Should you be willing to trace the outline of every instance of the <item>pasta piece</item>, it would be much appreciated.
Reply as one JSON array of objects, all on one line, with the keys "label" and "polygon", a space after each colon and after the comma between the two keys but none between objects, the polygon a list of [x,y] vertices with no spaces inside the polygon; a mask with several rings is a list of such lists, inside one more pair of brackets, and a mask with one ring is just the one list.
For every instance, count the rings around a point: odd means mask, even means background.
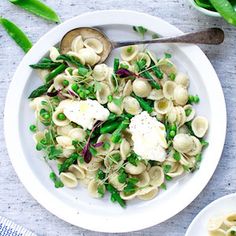
[{"label": "pasta piece", "polygon": [[149,175],[147,171],[145,171],[135,177],[139,178],[137,179],[139,180],[137,184],[136,185],[141,188],[144,187],[148,186],[150,181],[150,179]]},{"label": "pasta piece", "polygon": [[[67,52],[67,55],[74,57],[78,60],[79,60],[80,63],[84,65],[85,65],[86,62],[85,59],[82,54],[77,53],[77,52],[76,52],[71,51]],[[68,62],[67,63],[70,67],[74,67],[72,66],[74,65]]]},{"label": "pasta piece", "polygon": [[145,172],[146,166],[141,162],[139,162],[136,167],[135,165],[134,165],[128,162],[125,166],[125,171],[130,174],[134,175],[138,175],[142,173],[144,170]]},{"label": "pasta piece", "polygon": [[60,114],[63,114],[64,116],[63,110],[62,108],[58,108],[53,112],[52,117],[52,119],[55,125],[60,126],[65,126],[69,124],[70,122],[70,120],[65,117],[65,118],[66,119],[62,120],[58,118]]},{"label": "pasta piece", "polygon": [[[70,157],[73,152],[74,154],[74,149],[67,149],[63,148],[62,151],[61,157],[62,156],[66,158],[69,158]],[[60,145],[59,146],[61,149]]]},{"label": "pasta piece", "polygon": [[57,134],[60,135],[64,136],[68,136],[71,129],[72,131],[73,127],[73,126],[69,124],[70,125],[62,126],[57,127]]},{"label": "pasta piece", "polygon": [[140,200],[150,200],[156,197],[156,196],[158,192],[158,188],[156,187],[149,187],[145,188],[141,190],[138,191],[137,196]]},{"label": "pasta piece", "polygon": [[118,180],[118,178],[119,174],[117,173],[111,173],[108,177],[109,183],[113,185],[118,191],[123,191],[124,187],[125,187],[125,183],[120,183]]},{"label": "pasta piece", "polygon": [[44,133],[41,131],[36,132],[33,136],[33,139],[36,144],[41,141],[44,137]]},{"label": "pasta piece", "polygon": [[209,236],[226,236],[226,232],[222,229],[216,229],[218,230],[211,231],[209,232]]},{"label": "pasta piece", "polygon": [[[121,115],[123,111],[123,103],[119,106],[112,101],[113,102],[110,102],[107,104],[107,108],[112,112],[118,115]],[[115,99],[117,99],[116,97]]]},{"label": "pasta piece", "polygon": [[78,53],[81,48],[82,50],[83,46],[83,40],[81,35],[80,35],[76,37],[75,37],[72,42],[71,45],[71,50],[74,52]]},{"label": "pasta piece", "polygon": [[140,97],[147,97],[150,93],[152,89],[151,86],[147,80],[137,78],[137,79],[134,80],[132,87],[135,94]]},{"label": "pasta piece", "polygon": [[148,172],[150,179],[150,180],[149,184],[153,186],[159,187],[163,182],[164,184],[164,180],[165,178],[164,173],[162,168],[158,166],[153,166],[153,168],[152,166]]},{"label": "pasta piece", "polygon": [[155,54],[154,54],[150,51],[146,51],[146,52],[151,59],[156,65],[157,63],[157,58],[156,58]]},{"label": "pasta piece", "polygon": [[191,136],[187,134],[178,134],[174,137],[173,141],[173,145],[174,149],[181,153],[185,153],[189,152],[193,149],[194,145],[194,144],[193,140]]},{"label": "pasta piece", "polygon": [[157,64],[161,70],[163,72],[168,76],[172,75],[170,74],[175,74],[177,73],[177,69],[175,65],[168,59],[166,58],[162,58],[164,59],[160,59]]},{"label": "pasta piece", "polygon": [[97,63],[99,62],[100,58],[101,57],[97,55],[93,49],[89,48],[83,48],[79,50],[78,55],[85,60],[85,64],[92,66],[93,66]]},{"label": "pasta piece", "polygon": [[78,165],[72,164],[69,168],[68,170],[76,176],[76,178],[80,179],[84,179],[85,177],[85,171],[80,167]]},{"label": "pasta piece", "polygon": [[98,39],[94,38],[89,38],[84,41],[84,45],[86,48],[90,48],[94,50],[97,54],[99,54],[103,52],[103,45]]},{"label": "pasta piece", "polygon": [[173,106],[173,103],[169,100],[168,100],[165,98],[162,99],[157,101],[155,101],[154,106],[155,111],[160,114],[166,114],[170,111]]},{"label": "pasta piece", "polygon": [[147,97],[148,99],[153,100],[161,100],[163,97],[164,99],[163,90],[159,89],[160,90],[154,89],[152,89],[150,93]]},{"label": "pasta piece", "polygon": [[102,188],[103,192],[105,192],[105,188],[104,184],[100,181],[96,180],[91,180],[88,185],[88,191],[92,197],[97,198],[101,197],[98,191],[99,188]]},{"label": "pasta piece", "polygon": [[120,152],[117,150],[113,150],[113,151],[107,154],[104,160],[104,164],[106,168],[114,171],[120,168],[124,162],[124,161],[121,157]]},{"label": "pasta piece", "polygon": [[231,213],[227,215],[226,215],[224,220],[224,224],[229,227],[236,226],[236,213]]},{"label": "pasta piece", "polygon": [[187,75],[181,72],[180,72],[176,75],[175,80],[175,82],[180,85],[184,87],[184,88],[188,88],[189,84],[189,79]]},{"label": "pasta piece", "polygon": [[124,96],[129,96],[132,92],[133,90],[132,83],[131,79],[130,81],[129,79],[125,85],[124,89],[123,90],[123,96],[126,97]]},{"label": "pasta piece", "polygon": [[[59,91],[63,89],[64,88],[66,88],[73,83],[73,81],[70,76],[68,76],[64,74],[61,74],[57,75],[54,79],[53,85],[55,89]],[[68,85],[65,86],[63,83],[64,81],[68,81],[69,82]]]},{"label": "pasta piece", "polygon": [[100,89],[96,92],[96,96],[97,100],[100,104],[106,104],[108,101],[108,97],[111,93],[110,89],[108,85],[102,82],[100,84]]},{"label": "pasta piece", "polygon": [[70,137],[66,136],[57,136],[56,139],[57,143],[63,148],[68,149],[75,149],[73,145],[72,144],[72,139]]},{"label": "pasta piece", "polygon": [[34,99],[30,102],[30,108],[36,111],[38,111],[43,108],[45,108],[43,109],[48,108],[42,105],[42,102],[47,102],[47,99],[44,97],[38,97]]},{"label": "pasta piece", "polygon": [[129,143],[132,148],[133,145],[132,134],[131,134],[129,129],[125,129],[123,132],[123,136]]},{"label": "pasta piece", "polygon": [[86,137],[86,132],[81,128],[74,128],[70,130],[68,134],[68,136],[72,138],[74,140],[78,140],[80,142],[84,141]]},{"label": "pasta piece", "polygon": [[101,81],[106,80],[109,75],[109,69],[107,65],[105,64],[99,64],[95,66],[92,73],[93,78],[97,81]]},{"label": "pasta piece", "polygon": [[75,188],[78,184],[78,182],[74,174],[69,172],[64,172],[60,174],[60,179],[64,185],[65,186],[69,188]]},{"label": "pasta piece", "polygon": [[176,170],[175,168],[175,171],[168,172],[168,176],[172,177],[173,178],[179,176],[183,174],[184,170],[183,166],[179,164],[177,164],[178,166]]},{"label": "pasta piece", "polygon": [[105,150],[104,145],[100,146],[96,148],[97,152],[102,155],[106,155],[106,154],[111,152],[114,149],[115,145],[112,141],[111,143],[111,134],[102,134],[102,136],[101,134],[97,140],[97,143],[103,142],[103,143],[108,145],[108,148],[106,149]]},{"label": "pasta piece", "polygon": [[208,121],[205,117],[199,116],[197,116],[197,118],[196,116],[192,122],[191,126],[194,133],[197,137],[202,138],[206,133],[208,129]]},{"label": "pasta piece", "polygon": [[188,101],[188,93],[187,89],[180,85],[177,85],[175,89],[174,90],[174,99],[175,103],[182,106],[186,105],[186,104]]},{"label": "pasta piece", "polygon": [[210,232],[220,229],[222,227],[224,219],[224,217],[220,216],[221,217],[216,217],[209,219],[207,227]]},{"label": "pasta piece", "polygon": [[193,146],[191,150],[192,151],[190,151],[185,154],[188,154],[190,156],[194,156],[201,153],[202,147],[202,145],[198,138],[197,138],[193,136],[191,136],[191,137],[193,141]]},{"label": "pasta piece", "polygon": [[58,48],[52,47],[51,47],[49,51],[49,56],[52,61],[57,62],[63,62],[60,60],[56,60],[57,58],[58,56],[59,58],[60,54],[58,50],[56,49]]},{"label": "pasta piece", "polygon": [[149,67],[151,63],[151,59],[147,53],[139,52],[141,53],[138,53],[135,59],[137,61],[144,60],[145,62],[145,66],[148,68]]},{"label": "pasta piece", "polygon": [[174,92],[176,87],[176,83],[172,81],[168,81],[164,83],[163,88],[163,94],[166,99],[173,100],[174,98]]},{"label": "pasta piece", "polygon": [[122,139],[120,146],[120,152],[122,159],[126,159],[126,158],[130,152],[131,149],[130,146],[129,142],[125,139]]},{"label": "pasta piece", "polygon": [[192,105],[188,104],[184,106],[184,108],[186,116],[186,122],[187,122],[193,119],[195,115],[195,110]]},{"label": "pasta piece", "polygon": [[96,161],[97,157],[93,157],[91,161],[88,163],[83,162],[82,164],[78,159],[77,162],[78,166],[85,170],[89,172],[93,171],[97,171],[101,166],[101,162]]},{"label": "pasta piece", "polygon": [[130,96],[128,96],[124,98],[123,102],[124,110],[128,113],[133,115],[137,115],[138,114],[142,111],[138,101],[134,98]]},{"label": "pasta piece", "polygon": [[186,116],[184,108],[180,106],[179,106],[175,107],[175,108],[177,112],[176,123],[178,126],[179,127],[183,125],[186,121]]},{"label": "pasta piece", "polygon": [[121,56],[122,60],[129,62],[135,58],[137,56],[138,52],[138,46],[136,45],[130,45],[132,46],[127,46],[122,48],[121,51]]}]

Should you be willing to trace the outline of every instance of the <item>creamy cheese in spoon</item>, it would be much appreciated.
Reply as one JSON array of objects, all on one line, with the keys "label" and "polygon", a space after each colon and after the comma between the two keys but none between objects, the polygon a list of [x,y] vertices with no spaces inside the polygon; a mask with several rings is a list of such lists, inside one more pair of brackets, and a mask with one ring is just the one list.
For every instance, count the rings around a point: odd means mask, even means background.
[{"label": "creamy cheese in spoon", "polygon": [[64,109],[64,113],[67,118],[71,121],[81,126],[85,129],[87,129],[91,130],[96,121],[106,121],[110,113],[108,109],[105,108],[99,103],[95,100],[88,99],[86,100],[76,101],[72,101],[65,106]]},{"label": "creamy cheese in spoon", "polygon": [[166,140],[166,133],[165,126],[154,117],[152,117],[145,111],[144,110],[141,114],[137,115],[132,118],[129,126],[131,134],[132,134],[132,139],[134,143],[134,145],[133,149],[136,154],[140,155],[143,159],[152,160],[163,162],[165,160],[166,156],[167,143]]}]

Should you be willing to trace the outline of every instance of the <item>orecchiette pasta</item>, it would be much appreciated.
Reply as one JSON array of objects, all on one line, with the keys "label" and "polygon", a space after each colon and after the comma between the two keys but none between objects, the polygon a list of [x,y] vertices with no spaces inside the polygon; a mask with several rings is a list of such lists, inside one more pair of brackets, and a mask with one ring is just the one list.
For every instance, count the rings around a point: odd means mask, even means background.
[{"label": "orecchiette pasta", "polygon": [[[197,170],[202,157],[203,147],[207,146],[204,136],[208,129],[208,122],[206,118],[196,115],[195,104],[201,100],[196,96],[189,95],[188,90],[190,81],[187,73],[179,72],[170,55],[157,59],[156,55],[144,47],[141,51],[137,45],[126,46],[121,49],[120,59],[115,57],[113,66],[103,63],[108,47],[102,38],[88,30],[85,32],[83,27],[69,32],[63,39],[60,46],[60,53],[56,47],[50,48],[48,57],[31,67],[36,68],[46,67],[38,70],[44,73],[43,78],[50,81],[39,87],[30,94],[30,105],[36,118],[35,124],[31,124],[29,130],[34,133],[35,149],[43,152],[46,162],[52,170],[50,177],[56,187],[64,187],[74,188],[79,184],[85,186],[90,194],[96,198],[102,198],[106,193],[111,194],[111,200],[124,207],[126,201],[136,198],[140,200],[152,200],[157,194],[159,189],[167,187],[167,181],[189,172]],[[228,229],[220,229],[221,225],[211,229],[211,235],[228,235],[236,228],[234,216],[229,214],[221,224]],[[55,165],[50,166],[53,161],[57,164],[57,171]],[[53,75],[48,77],[49,72]]]},{"label": "orecchiette pasta", "polygon": [[78,184],[78,182],[74,174],[69,172],[64,172],[60,174],[60,178],[63,184],[67,187],[71,188],[75,188]]},{"label": "orecchiette pasta", "polygon": [[137,79],[134,80],[133,85],[133,90],[136,95],[140,97],[146,97],[150,94],[151,90],[152,89],[150,85],[147,81],[147,80],[137,78]]},{"label": "orecchiette pasta", "polygon": [[89,38],[84,41],[84,45],[86,48],[90,48],[92,49],[98,54],[102,53],[103,49],[103,45],[98,39],[94,38]]}]

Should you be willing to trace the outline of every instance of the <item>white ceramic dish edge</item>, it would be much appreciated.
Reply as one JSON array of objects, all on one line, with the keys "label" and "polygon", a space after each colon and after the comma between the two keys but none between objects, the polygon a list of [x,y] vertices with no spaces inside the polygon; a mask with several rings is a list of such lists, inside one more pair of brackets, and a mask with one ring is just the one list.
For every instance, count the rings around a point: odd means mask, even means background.
[{"label": "white ceramic dish edge", "polygon": [[[17,126],[17,119],[13,114],[11,107],[16,106],[12,98],[17,95],[15,90],[13,94],[13,89],[20,85],[18,80],[17,82],[17,75],[21,74],[22,65],[26,65],[31,64],[30,55],[36,52],[37,45],[44,43],[49,45],[53,45],[53,40],[47,40],[48,37],[59,31],[62,36],[69,29],[66,25],[71,23],[71,29],[75,26],[75,21],[84,18],[90,19],[96,16],[104,17],[104,24],[108,18],[114,19],[112,23],[121,23],[120,18],[122,18],[124,23],[130,18],[142,18],[142,25],[149,28],[154,31],[155,27],[150,25],[151,20],[152,22],[158,21],[172,30],[172,34],[180,34],[181,32],[166,22],[153,16],[135,12],[122,10],[119,11],[113,10],[108,11],[102,11],[83,14],[65,22],[51,30],[41,38],[24,58],[20,64],[14,76],[7,96],[5,110],[4,127],[6,143],[11,161],[22,183],[35,199],[48,210],[62,219],[68,222],[81,227],[97,231],[106,232],[126,232],[143,229],[164,221],[168,218],[175,215],[183,209],[189,204],[190,204],[206,185],[210,179],[218,163],[222,149],[222,145],[216,146],[216,150],[218,154],[218,158],[213,165],[209,166],[209,172],[204,182],[195,187],[195,191],[189,193],[187,201],[183,201],[179,205],[172,209],[168,217],[166,215],[160,216],[158,219],[154,217],[148,221],[143,220],[138,222],[138,224],[132,223],[132,222],[124,227],[115,227],[112,225],[106,225],[105,228],[101,221],[93,222],[91,227],[89,215],[81,217],[80,222],[74,220],[69,211],[63,210],[60,209],[60,202],[55,199],[49,192],[45,192],[45,188],[33,175],[32,171],[28,168],[24,170],[24,173],[20,172],[23,165],[20,159],[21,151],[20,143],[15,142],[13,149],[12,142],[12,135],[16,132]],[[196,50],[201,55],[199,58],[199,64],[203,61],[206,68],[211,68],[211,70],[207,72],[216,78],[216,75],[214,70],[206,57],[198,47],[194,46]],[[221,144],[224,143],[226,126],[226,110],[221,112],[220,118],[223,125],[222,129],[223,131],[222,135],[218,138],[217,143]],[[215,87],[216,92],[219,96],[224,98],[222,90],[219,83]],[[220,106],[225,107],[225,102],[224,99],[220,101]],[[37,194],[40,192],[45,193],[41,195]],[[186,51],[188,50],[188,46],[185,47]],[[29,72],[32,70],[28,67]],[[115,16],[119,14],[119,18]],[[20,138],[19,133],[17,138]],[[189,50],[192,49],[193,45]]]}]

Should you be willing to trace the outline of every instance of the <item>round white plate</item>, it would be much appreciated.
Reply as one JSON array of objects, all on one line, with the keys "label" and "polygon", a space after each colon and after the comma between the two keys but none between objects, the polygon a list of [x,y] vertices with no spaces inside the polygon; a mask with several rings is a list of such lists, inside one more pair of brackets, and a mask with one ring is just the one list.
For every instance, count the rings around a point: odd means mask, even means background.
[{"label": "round white plate", "polygon": [[235,205],[236,199],[236,193],[232,194],[230,194],[220,198],[214,201],[205,207],[194,219],[190,225],[185,235],[186,236],[200,236],[198,235],[204,236],[208,236],[207,228],[207,224],[210,218],[221,216],[228,214],[232,212],[236,212],[236,203]]},{"label": "round white plate", "polygon": [[[210,127],[207,138],[211,145],[205,150],[201,168],[195,173],[169,183],[167,191],[161,191],[158,197],[150,201],[129,201],[127,208],[123,209],[116,204],[110,203],[108,196],[101,200],[91,198],[85,189],[79,186],[76,190],[66,189],[55,189],[48,177],[49,170],[45,164],[40,158],[42,154],[35,150],[35,145],[32,139],[32,135],[27,127],[34,122],[34,114],[29,108],[27,98],[31,91],[42,83],[35,72],[28,65],[39,61],[47,52],[52,45],[56,45],[67,31],[80,26],[98,26],[107,33],[110,38],[122,40],[129,39],[138,39],[139,37],[132,29],[132,25],[141,25],[163,36],[168,36],[182,34],[177,28],[158,18],[146,14],[129,11],[122,11],[115,10],[92,12],[78,16],[59,25],[42,37],[33,47],[24,58],[17,69],[10,86],[5,105],[5,134],[8,151],[13,165],[20,179],[30,193],[41,205],[60,218],[72,224],[95,231],[110,232],[125,232],[143,229],[165,221],[179,212],[192,202],[205,186],[211,177],[219,161],[224,144],[226,128],[226,108],[223,93],[217,76],[211,64],[205,55],[196,45],[154,45],[150,48],[160,56],[169,51],[173,56],[173,60],[181,70],[187,72],[191,79],[190,93],[200,95],[201,103],[197,108],[198,114],[208,117]],[[114,56],[120,51],[115,49],[107,63],[112,64]]]}]

